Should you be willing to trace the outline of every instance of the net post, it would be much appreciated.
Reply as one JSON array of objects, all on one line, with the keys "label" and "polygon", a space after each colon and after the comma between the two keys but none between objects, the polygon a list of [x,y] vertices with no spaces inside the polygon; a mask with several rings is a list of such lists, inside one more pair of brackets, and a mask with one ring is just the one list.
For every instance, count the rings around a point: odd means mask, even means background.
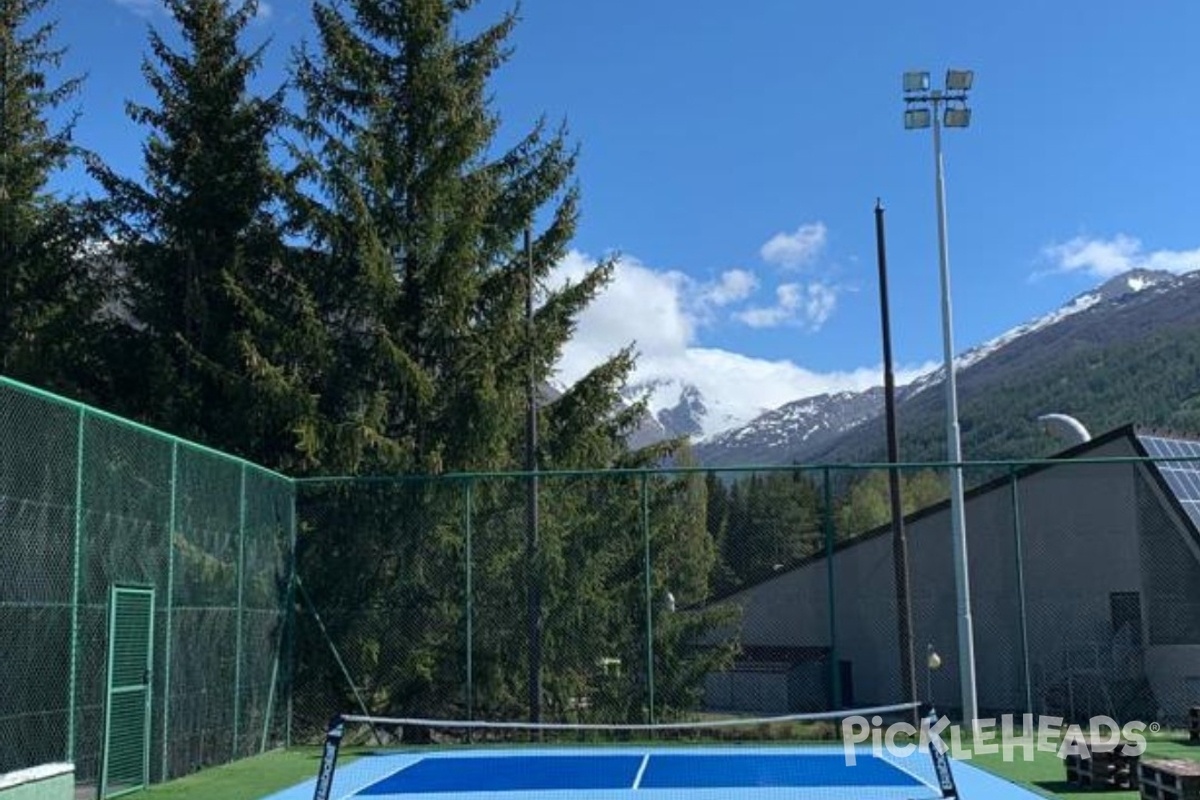
[{"label": "net post", "polygon": [[331,720],[323,747],[320,767],[313,800],[330,800],[332,786],[340,745],[345,729],[345,722],[340,714]]},{"label": "net post", "polygon": [[931,705],[923,721],[921,731],[921,738],[926,741],[937,779],[937,789],[941,792],[940,797],[945,798],[960,798],[957,789],[953,776],[947,747],[938,734],[932,730],[937,722],[937,712]]}]

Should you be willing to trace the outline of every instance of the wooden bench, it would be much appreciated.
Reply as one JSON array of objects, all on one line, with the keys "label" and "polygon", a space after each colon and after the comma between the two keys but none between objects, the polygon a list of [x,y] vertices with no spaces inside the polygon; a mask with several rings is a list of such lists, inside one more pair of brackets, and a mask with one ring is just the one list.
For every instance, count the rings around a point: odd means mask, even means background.
[{"label": "wooden bench", "polygon": [[1120,741],[1115,743],[1083,739],[1078,742],[1087,748],[1088,756],[1068,753],[1065,758],[1067,782],[1082,788],[1097,790],[1130,790],[1136,788],[1138,777],[1137,771],[1139,756],[1132,754],[1132,742]]},{"label": "wooden bench", "polygon": [[1171,759],[1143,759],[1138,766],[1139,780],[1139,797],[1143,800],[1200,800],[1200,763],[1191,760]]}]

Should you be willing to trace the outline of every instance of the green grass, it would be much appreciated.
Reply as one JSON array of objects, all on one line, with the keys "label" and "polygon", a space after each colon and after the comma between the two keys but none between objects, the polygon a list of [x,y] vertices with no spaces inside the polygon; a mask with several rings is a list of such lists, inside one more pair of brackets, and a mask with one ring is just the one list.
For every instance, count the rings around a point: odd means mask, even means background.
[{"label": "green grass", "polygon": [[[224,800],[257,800],[316,776],[320,760],[320,748],[313,747],[274,751],[226,765],[209,769],[165,783],[156,785],[135,797],[145,797],[157,800],[199,800],[213,798]],[[339,764],[345,763],[354,757],[339,757]]]},{"label": "green grass", "polygon": [[[321,749],[313,747],[275,751],[227,765],[210,769],[151,788],[137,797],[147,797],[156,800],[256,800],[317,776]],[[1017,749],[1013,761],[1005,762],[1001,754],[974,756],[969,763],[987,770],[1050,798],[1065,800],[1082,800],[1101,796],[1109,800],[1136,800],[1137,792],[1102,792],[1076,789],[1065,784],[1065,766],[1055,753],[1036,751],[1033,762],[1023,761],[1023,750]],[[1148,739],[1147,758],[1182,758],[1200,761],[1200,747],[1188,747],[1178,736]],[[339,765],[355,760],[355,750],[339,755]]]},{"label": "green grass", "polygon": [[[1110,800],[1137,800],[1138,791],[1117,792],[1082,789],[1067,784],[1064,762],[1054,753],[1035,751],[1034,761],[1023,761],[1023,750],[1017,749],[1011,762],[1004,761],[1002,754],[975,755],[969,763],[1031,789],[1048,797],[1065,800],[1095,800],[1098,796]],[[1165,738],[1148,738],[1146,752],[1142,758],[1174,758],[1200,760],[1200,748],[1190,747],[1177,737]]]}]

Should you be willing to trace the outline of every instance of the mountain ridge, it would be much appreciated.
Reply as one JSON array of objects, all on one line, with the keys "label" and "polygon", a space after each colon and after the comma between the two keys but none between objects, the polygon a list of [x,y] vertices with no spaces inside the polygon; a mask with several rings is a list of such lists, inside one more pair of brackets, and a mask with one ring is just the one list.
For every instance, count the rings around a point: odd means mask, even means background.
[{"label": "mountain ridge", "polygon": [[[955,359],[961,422],[964,429],[964,457],[1028,456],[1048,443],[1033,436],[1037,413],[999,422],[1003,414],[980,410],[981,398],[1007,382],[1028,383],[1031,396],[1039,393],[1038,385],[1053,378],[1043,371],[1068,370],[1070,359],[1099,358],[1106,348],[1131,345],[1169,329],[1200,321],[1200,272],[1175,274],[1138,268],[1114,277],[1049,312],[959,354]],[[712,466],[877,460],[883,452],[883,392],[879,386],[862,392],[832,393],[795,401],[696,444],[695,451],[699,463]],[[921,440],[915,449],[910,440],[907,457],[926,456],[934,460],[944,458],[944,393],[925,390],[943,385],[944,369],[936,369],[897,389],[897,410],[901,437]],[[968,430],[977,418],[986,418],[989,425],[1007,426],[1024,447],[1001,445],[1002,434],[989,435],[982,453],[971,452],[966,445],[979,437]],[[1150,418],[1113,420],[1117,422],[1154,422],[1170,411],[1122,401],[1117,404]],[[1072,412],[1070,392],[1051,393],[1040,413]],[[807,405],[809,414],[791,414],[789,426],[785,409]],[[1136,346],[1124,358],[1137,358]],[[1191,390],[1200,394],[1199,379]]]}]

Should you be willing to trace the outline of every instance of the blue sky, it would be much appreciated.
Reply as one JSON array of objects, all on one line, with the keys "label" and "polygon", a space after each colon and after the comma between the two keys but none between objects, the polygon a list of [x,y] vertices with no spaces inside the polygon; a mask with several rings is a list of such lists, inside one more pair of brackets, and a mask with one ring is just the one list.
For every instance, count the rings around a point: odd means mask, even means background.
[{"label": "blue sky", "polygon": [[[1182,270],[1200,266],[1200,64],[1195,57],[1194,32],[1200,29],[1200,5],[1188,0],[967,3],[803,2],[796,0],[524,0],[512,59],[492,84],[505,142],[521,134],[540,115],[565,122],[583,151],[578,176],[583,195],[583,224],[562,274],[574,274],[600,255],[618,250],[623,258],[615,285],[585,318],[563,361],[563,379],[574,378],[605,353],[634,340],[643,354],[639,376],[692,380],[739,415],[814,392],[879,384],[881,362],[873,209],[878,196],[886,209],[894,353],[905,377],[941,359],[932,145],[929,131],[905,132],[899,78],[905,69],[928,68],[937,83],[947,66],[975,69],[972,128],[945,132],[955,343],[960,351],[1054,308],[1107,277],[1137,265]],[[157,0],[58,0],[51,11],[62,18],[59,41],[69,48],[66,69],[89,73],[76,138],[127,173],[138,169],[140,133],[122,114],[125,99],[147,97],[139,67],[148,23],[170,30]],[[250,38],[271,40],[262,85],[280,83],[291,47],[310,33],[307,0],[268,0]],[[489,19],[510,5],[484,0],[472,19]]]}]

